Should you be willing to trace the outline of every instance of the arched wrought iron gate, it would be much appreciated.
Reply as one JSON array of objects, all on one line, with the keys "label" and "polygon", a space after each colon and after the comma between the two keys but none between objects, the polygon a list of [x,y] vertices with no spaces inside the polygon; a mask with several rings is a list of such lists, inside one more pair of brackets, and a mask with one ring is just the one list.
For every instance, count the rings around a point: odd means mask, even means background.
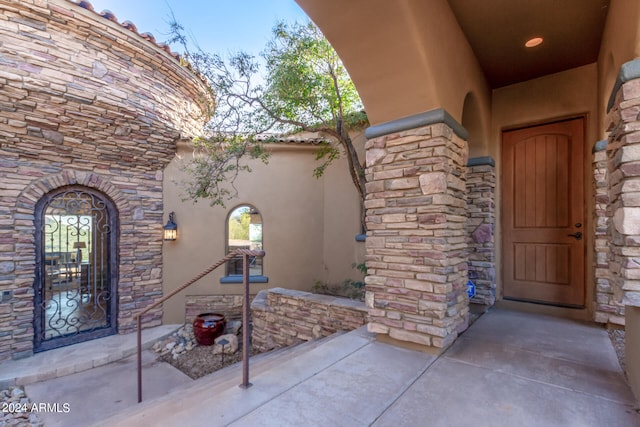
[{"label": "arched wrought iron gate", "polygon": [[116,333],[117,305],[117,249],[118,235],[117,212],[110,200],[103,195],[85,187],[69,186],[54,191],[46,195],[38,202],[35,213],[36,235],[36,277],[35,281],[34,352],[43,351]]}]

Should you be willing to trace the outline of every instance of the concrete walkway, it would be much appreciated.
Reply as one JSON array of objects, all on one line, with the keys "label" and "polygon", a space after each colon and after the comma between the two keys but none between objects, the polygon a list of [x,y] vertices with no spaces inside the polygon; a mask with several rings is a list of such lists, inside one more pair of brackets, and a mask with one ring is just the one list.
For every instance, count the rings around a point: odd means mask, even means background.
[{"label": "concrete walkway", "polygon": [[481,318],[440,358],[380,343],[363,329],[335,337],[304,353],[291,358],[284,355],[275,367],[252,377],[253,386],[245,390],[236,386],[217,388],[215,375],[194,389],[183,389],[132,408],[98,424],[104,426],[175,426],[371,426],[598,426],[640,426],[638,406],[626,382],[605,329],[568,320],[495,308]]},{"label": "concrete walkway", "polygon": [[[24,390],[32,402],[59,404],[52,410],[45,410],[37,415],[46,427],[86,426],[117,414],[122,411],[137,406],[137,356],[135,355],[115,362],[68,376],[27,385]],[[149,350],[144,350],[142,355],[143,371],[143,389],[148,399],[152,399],[166,395],[168,391],[193,384],[193,380],[183,373],[167,363],[157,361],[157,354]],[[68,405],[68,411],[64,411],[64,404]]]},{"label": "concrete walkway", "polygon": [[[121,382],[135,383],[135,365],[111,364],[88,372],[26,386],[31,398],[74,402],[69,414],[55,414],[56,418],[44,418],[45,425],[158,426],[395,426],[624,426],[640,426],[638,406],[627,385],[606,331],[599,327],[568,320],[495,308],[478,320],[440,357],[391,346],[377,341],[363,329],[275,353],[252,365],[250,389],[240,389],[241,373],[239,369],[227,369],[195,381],[181,381],[179,375],[173,380],[145,387],[145,402],[122,409],[96,408],[112,404],[113,396],[105,397],[103,388],[114,388]],[[110,373],[100,373],[98,369],[116,369]],[[128,393],[135,399],[135,389]]]},{"label": "concrete walkway", "polygon": [[[115,335],[78,344],[59,348],[36,354],[32,357],[0,363],[0,390],[15,385],[25,385],[66,376],[99,367],[125,358],[137,353],[137,333],[123,335]],[[178,329],[182,325],[164,325],[144,330],[142,334],[142,348],[149,348],[158,340],[164,338]]]}]

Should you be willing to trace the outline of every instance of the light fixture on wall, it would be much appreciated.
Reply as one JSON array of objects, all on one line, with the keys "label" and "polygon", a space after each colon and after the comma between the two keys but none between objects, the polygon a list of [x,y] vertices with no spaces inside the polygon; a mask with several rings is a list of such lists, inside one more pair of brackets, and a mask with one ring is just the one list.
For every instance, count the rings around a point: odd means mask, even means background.
[{"label": "light fixture on wall", "polygon": [[175,241],[177,238],[177,225],[174,220],[175,212],[170,212],[168,221],[163,228],[164,232],[164,241]]}]

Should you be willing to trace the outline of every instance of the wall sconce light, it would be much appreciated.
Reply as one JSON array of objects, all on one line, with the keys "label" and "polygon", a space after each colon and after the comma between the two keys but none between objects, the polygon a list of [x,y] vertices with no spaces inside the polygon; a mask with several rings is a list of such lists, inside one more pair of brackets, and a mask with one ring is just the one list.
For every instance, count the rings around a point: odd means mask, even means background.
[{"label": "wall sconce light", "polygon": [[175,241],[177,238],[177,225],[174,221],[175,212],[170,212],[168,221],[163,228],[164,232],[164,241]]}]

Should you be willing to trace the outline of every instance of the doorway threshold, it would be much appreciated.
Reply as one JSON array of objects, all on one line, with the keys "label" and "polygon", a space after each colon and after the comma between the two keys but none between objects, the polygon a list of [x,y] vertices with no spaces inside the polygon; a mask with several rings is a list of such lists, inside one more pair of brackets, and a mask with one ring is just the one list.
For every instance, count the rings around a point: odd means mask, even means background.
[{"label": "doorway threshold", "polygon": [[529,313],[550,315],[557,317],[593,323],[593,317],[589,310],[585,307],[579,308],[556,306],[539,303],[518,300],[506,299],[500,299],[495,302],[495,307],[502,308]]}]

